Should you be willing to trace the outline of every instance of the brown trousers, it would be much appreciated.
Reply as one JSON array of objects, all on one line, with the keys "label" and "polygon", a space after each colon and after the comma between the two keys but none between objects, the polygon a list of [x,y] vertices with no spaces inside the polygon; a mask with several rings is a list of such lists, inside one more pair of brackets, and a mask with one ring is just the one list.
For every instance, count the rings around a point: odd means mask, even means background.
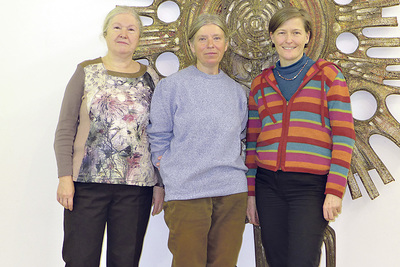
[{"label": "brown trousers", "polygon": [[173,255],[172,267],[235,267],[241,246],[245,223],[247,203],[247,192],[227,196],[206,198],[190,200],[167,201],[164,205],[164,214],[166,223],[169,229],[169,236],[168,245],[169,249]]}]

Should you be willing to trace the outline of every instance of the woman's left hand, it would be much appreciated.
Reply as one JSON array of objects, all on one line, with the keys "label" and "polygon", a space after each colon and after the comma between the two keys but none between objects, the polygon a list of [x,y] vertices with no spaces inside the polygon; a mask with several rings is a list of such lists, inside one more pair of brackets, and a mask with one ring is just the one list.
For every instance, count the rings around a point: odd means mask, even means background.
[{"label": "woman's left hand", "polygon": [[342,199],[337,196],[331,194],[327,194],[324,202],[323,209],[323,213],[325,220],[330,221],[334,221],[337,216],[341,213],[342,207]]},{"label": "woman's left hand", "polygon": [[152,202],[153,208],[152,214],[153,216],[159,214],[162,210],[163,209],[164,195],[165,195],[164,188],[159,186],[154,186],[153,189],[153,198]]},{"label": "woman's left hand", "polygon": [[247,218],[250,224],[252,224],[256,226],[259,226],[259,221],[258,214],[256,206],[256,203],[255,196],[248,196],[247,211]]}]

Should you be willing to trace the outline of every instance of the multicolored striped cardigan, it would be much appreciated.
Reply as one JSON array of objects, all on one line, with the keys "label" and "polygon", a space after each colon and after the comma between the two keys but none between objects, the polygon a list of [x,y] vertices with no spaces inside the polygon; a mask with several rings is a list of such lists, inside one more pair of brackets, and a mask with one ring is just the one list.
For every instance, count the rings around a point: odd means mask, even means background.
[{"label": "multicolored striped cardigan", "polygon": [[325,194],[332,194],[342,198],[345,190],[352,152],[355,141],[355,134],[348,87],[343,75],[337,66],[320,58],[308,71],[299,88],[288,103],[282,95],[272,71],[273,67],[266,69],[253,80],[249,97],[249,118],[247,132],[246,166],[250,169],[247,173],[249,196],[255,196],[255,176],[258,167],[274,171],[297,172],[324,175],[328,173],[328,177]]}]

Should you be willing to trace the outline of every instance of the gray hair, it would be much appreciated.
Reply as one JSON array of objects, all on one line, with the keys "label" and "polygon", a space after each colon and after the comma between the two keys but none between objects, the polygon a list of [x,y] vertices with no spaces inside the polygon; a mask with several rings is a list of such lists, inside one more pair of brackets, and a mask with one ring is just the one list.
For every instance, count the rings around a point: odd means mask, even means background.
[{"label": "gray hair", "polygon": [[191,25],[188,35],[188,40],[191,42],[197,32],[201,27],[209,24],[213,24],[219,27],[224,32],[224,36],[227,43],[228,39],[228,31],[227,27],[225,23],[221,18],[220,16],[213,14],[203,13],[196,18]]},{"label": "gray hair", "polygon": [[139,25],[139,32],[141,35],[143,26],[140,17],[133,7],[127,6],[116,6],[115,8],[108,13],[104,21],[103,28],[103,37],[106,37],[108,28],[109,28],[111,20],[116,16],[120,14],[129,14],[133,16],[137,21]]}]

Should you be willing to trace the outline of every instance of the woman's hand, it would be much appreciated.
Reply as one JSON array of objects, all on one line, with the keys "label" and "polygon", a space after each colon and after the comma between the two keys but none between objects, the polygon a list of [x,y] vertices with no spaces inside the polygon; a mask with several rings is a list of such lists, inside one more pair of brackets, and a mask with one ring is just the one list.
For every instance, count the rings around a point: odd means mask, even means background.
[{"label": "woman's hand", "polygon": [[157,161],[156,166],[158,169],[159,171],[160,169],[160,162],[162,158],[162,156],[160,156],[156,159],[158,159],[158,163]]},{"label": "woman's hand", "polygon": [[164,188],[159,186],[154,186],[153,189],[153,198],[152,202],[153,208],[152,214],[153,216],[159,214],[162,210],[163,209],[164,195],[165,195]]},{"label": "woman's hand", "polygon": [[247,217],[249,221],[249,223],[255,225],[255,226],[259,226],[259,220],[257,211],[256,206],[255,196],[248,196],[247,211]]},{"label": "woman's hand", "polygon": [[323,209],[323,213],[325,220],[330,221],[334,221],[337,216],[341,213],[342,207],[342,199],[336,196],[331,194],[327,194],[324,202]]},{"label": "woman's hand", "polygon": [[73,199],[75,191],[74,184],[72,177],[73,176],[62,176],[64,177],[59,177],[59,183],[57,191],[57,200],[64,208],[69,210],[72,211],[73,209]]}]

